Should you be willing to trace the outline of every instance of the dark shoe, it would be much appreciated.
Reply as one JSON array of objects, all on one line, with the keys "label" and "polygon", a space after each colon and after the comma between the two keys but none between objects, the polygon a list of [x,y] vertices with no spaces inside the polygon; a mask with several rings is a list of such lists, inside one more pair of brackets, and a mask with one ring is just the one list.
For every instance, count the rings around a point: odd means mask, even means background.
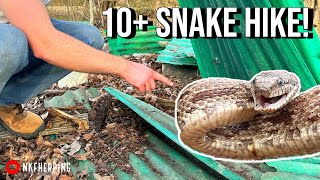
[{"label": "dark shoe", "polygon": [[39,132],[45,129],[45,125],[44,122],[41,117],[29,111],[23,111],[21,105],[14,105],[10,106],[0,106],[0,124],[7,130],[11,133],[15,135],[20,136],[27,139],[33,138],[39,135]]}]

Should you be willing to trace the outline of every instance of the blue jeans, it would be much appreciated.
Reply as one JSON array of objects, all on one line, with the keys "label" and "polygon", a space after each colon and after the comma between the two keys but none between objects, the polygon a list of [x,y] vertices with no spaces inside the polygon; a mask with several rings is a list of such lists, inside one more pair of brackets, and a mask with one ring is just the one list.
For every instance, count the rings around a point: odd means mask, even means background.
[{"label": "blue jeans", "polygon": [[[42,60],[35,57],[31,49],[29,48],[26,36],[21,30],[10,24],[0,24],[0,106],[7,105],[20,104],[24,103],[45,90],[65,76],[71,72],[69,71],[49,64]],[[69,35],[97,49],[102,49],[104,44],[104,40],[100,32],[96,27],[82,23],[62,21],[53,19],[50,19],[56,29]]]}]

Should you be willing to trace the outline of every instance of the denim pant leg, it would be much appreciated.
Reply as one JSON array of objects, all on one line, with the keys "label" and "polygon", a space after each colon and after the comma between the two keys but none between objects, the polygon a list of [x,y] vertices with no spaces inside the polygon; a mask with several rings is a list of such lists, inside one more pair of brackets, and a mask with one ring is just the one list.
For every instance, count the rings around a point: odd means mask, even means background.
[{"label": "denim pant leg", "polygon": [[[28,53],[28,63],[22,70],[11,77],[6,83],[2,91],[2,93],[0,88],[0,105],[5,105],[20,104],[24,103],[33,97],[39,94],[48,88],[54,83],[58,81],[65,76],[71,72],[49,64],[42,60],[35,57],[30,49],[27,48]],[[70,35],[91,46],[97,49],[102,49],[104,42],[104,40],[101,34],[97,28],[93,26],[81,23],[74,22],[62,21],[52,19],[52,22],[55,28],[60,31]],[[0,46],[0,52],[3,47],[4,46]],[[1,29],[0,30],[0,34],[2,34]],[[2,39],[0,39],[1,44]]]},{"label": "denim pant leg", "polygon": [[5,86],[11,77],[15,74],[22,70],[28,63],[28,44],[27,39],[24,33],[19,29],[12,25],[8,24],[0,24],[0,92],[2,92]]}]

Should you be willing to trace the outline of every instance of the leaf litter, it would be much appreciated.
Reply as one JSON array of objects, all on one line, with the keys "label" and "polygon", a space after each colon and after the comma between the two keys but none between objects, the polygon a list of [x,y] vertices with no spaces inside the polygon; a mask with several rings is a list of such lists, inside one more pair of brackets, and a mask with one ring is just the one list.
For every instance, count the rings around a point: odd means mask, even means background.
[{"label": "leaf litter", "polygon": [[[143,154],[149,145],[147,140],[146,127],[143,123],[143,119],[129,108],[110,95],[105,93],[101,96],[92,100],[93,110],[89,112],[89,121],[90,129],[84,131],[72,132],[61,134],[57,134],[56,137],[50,136],[39,137],[35,139],[27,140],[20,138],[0,142],[0,163],[3,164],[13,159],[18,161],[19,163],[28,162],[38,163],[42,162],[53,163],[75,162],[75,160],[82,161],[88,160],[92,161],[97,171],[92,175],[98,180],[103,179],[112,180],[116,178],[114,174],[115,168],[131,173],[133,172],[128,160],[129,153],[133,153],[143,159]],[[174,83],[175,87],[169,87],[161,83],[157,83],[157,89],[148,94],[139,92],[125,81],[117,76],[110,75],[90,74],[87,82],[74,88],[58,88],[55,83],[47,92],[39,95],[23,105],[23,107],[40,115],[50,123],[50,113],[48,116],[48,110],[44,108],[43,102],[68,90],[73,90],[79,88],[93,88],[102,89],[105,87],[111,87],[116,88],[128,94],[135,96],[144,101],[151,104],[170,115],[174,115],[174,104],[172,105],[180,90],[187,84],[199,78],[191,79],[182,81],[173,77],[169,77]],[[76,179],[87,179],[89,173],[85,170],[77,169],[77,178],[70,173],[62,173],[55,171],[49,174],[37,173],[29,174],[20,172],[15,175],[7,175],[4,169],[0,169],[0,179],[59,179],[63,180]],[[158,55],[150,54],[139,56],[123,56],[127,59],[144,64],[161,73],[162,65],[155,62]],[[79,111],[73,110],[66,112],[72,114],[87,113],[85,109]],[[80,149],[84,149],[85,153],[79,153]]]}]

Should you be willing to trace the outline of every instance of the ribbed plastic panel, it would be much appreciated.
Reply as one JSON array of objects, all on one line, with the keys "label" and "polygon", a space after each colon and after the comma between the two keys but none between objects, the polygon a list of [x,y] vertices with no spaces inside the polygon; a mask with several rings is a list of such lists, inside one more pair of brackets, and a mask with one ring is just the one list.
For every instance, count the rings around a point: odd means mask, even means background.
[{"label": "ribbed plastic panel", "polygon": [[[137,99],[132,96],[128,95],[115,89],[107,88],[106,89],[109,93],[128,106],[156,129],[162,133],[170,140],[178,146],[183,147],[179,142],[177,135],[177,129],[175,128],[174,119],[173,117],[146,103]],[[225,166],[220,163],[209,158],[203,157],[184,150],[184,153],[188,153],[195,158],[204,165],[211,169],[217,173],[227,178],[232,179],[243,179],[243,178]],[[243,165],[235,167],[235,169],[239,169],[245,171],[248,167],[247,165],[241,166]],[[168,179],[175,179],[176,177],[174,175]],[[255,172],[252,172],[252,176],[255,175]],[[165,156],[167,154],[162,154]],[[156,143],[158,142],[153,142]]]},{"label": "ribbed plastic panel", "polygon": [[56,96],[49,100],[45,100],[44,103],[45,108],[56,108],[67,107],[71,107],[79,105],[79,104],[84,106],[87,109],[91,109],[89,99],[92,99],[98,97],[101,93],[98,89],[94,88],[90,88],[88,89],[84,89],[70,90],[65,93],[61,96]]},{"label": "ribbed plastic panel", "polygon": [[129,154],[129,163],[135,172],[131,173],[127,173],[122,171],[118,169],[115,170],[115,174],[118,179],[139,179],[143,180],[154,179],[190,179],[201,179],[205,180],[214,179],[218,179],[196,164],[171,147],[162,140],[152,133],[148,131],[148,140],[150,144],[145,151],[143,155],[144,158],[142,159],[133,153]]},{"label": "ribbed plastic panel", "polygon": [[[148,131],[147,134],[148,135],[147,140],[150,144],[146,148],[143,154],[139,155],[134,154],[133,152],[129,154],[128,165],[132,166],[133,172],[128,172],[122,171],[118,168],[115,167],[115,165],[109,164],[110,168],[115,170],[113,175],[118,179],[121,180],[148,180],[152,179],[157,180],[159,179],[168,180],[166,179],[181,180],[193,179],[210,180],[220,179],[224,177],[217,173],[208,171],[202,167],[198,166],[195,162],[187,158],[182,154],[167,144],[161,139],[151,132]],[[97,171],[94,164],[90,160],[81,161],[71,162],[71,169],[72,173],[76,176],[79,171],[85,170],[89,175],[87,179],[91,180],[95,179],[93,174]],[[80,153],[85,153],[85,151],[81,149]]]},{"label": "ribbed plastic panel", "polygon": [[200,72],[203,77],[226,77],[244,79],[249,79],[254,75],[262,70],[279,69],[286,69],[296,73],[301,79],[303,91],[315,85],[320,83],[320,42],[315,31],[313,39],[286,39],[282,38],[272,39],[246,38],[244,36],[245,24],[244,7],[302,7],[304,3],[300,0],[289,1],[285,0],[231,0],[226,1],[220,0],[208,0],[204,1],[196,0],[179,0],[181,6],[190,8],[197,7],[203,7],[201,8],[211,7],[215,8],[220,7],[233,7],[242,8],[242,15],[235,15],[235,18],[240,20],[241,24],[234,29],[243,35],[241,39],[226,39],[222,38],[212,39],[191,39],[197,59]]},{"label": "ribbed plastic panel", "polygon": [[[236,163],[215,161],[215,160],[194,154],[184,149],[182,154],[190,154],[200,162],[210,168],[224,177],[230,179],[320,179],[320,158],[318,157],[288,161],[281,161],[265,163],[257,163],[253,164],[245,163]],[[106,88],[107,91],[128,106],[154,127],[162,133],[173,142],[177,145],[182,147],[177,138],[177,131],[174,122],[174,118],[156,108],[129,95],[123,93],[115,89]],[[158,158],[160,151],[160,156],[168,157],[168,151],[164,151],[159,147],[164,146],[169,147],[168,145],[164,144],[160,139],[152,135],[149,138],[149,142],[155,145],[154,149],[159,152],[149,157],[156,156],[153,158]],[[178,175],[174,173],[167,177],[167,179],[180,179],[182,174],[183,178],[192,179],[189,174],[179,170],[181,165],[172,165],[168,167],[173,171],[181,172]],[[174,157],[167,162],[178,161],[179,158]],[[168,165],[159,163],[157,168],[168,168],[160,166],[166,166]],[[196,164],[192,163],[193,168],[202,168]],[[172,149],[175,153],[179,154],[182,153]],[[187,159],[184,163],[187,164],[191,162]],[[141,170],[137,170],[137,174],[142,173]],[[190,171],[195,171],[192,169],[187,169]],[[149,178],[141,178],[145,180]],[[138,167],[134,167],[135,170]],[[157,173],[159,172],[155,171],[153,172]]]},{"label": "ribbed plastic panel", "polygon": [[165,47],[158,42],[163,41],[168,41],[168,39],[164,39],[157,36],[156,32],[156,28],[157,27],[153,26],[148,28],[148,31],[141,31],[137,30],[136,36],[134,38],[130,39],[122,38],[118,36],[117,38],[108,38],[108,42],[111,50],[111,53],[117,55],[128,55],[136,53],[140,54],[147,53],[157,53],[165,48]]},{"label": "ribbed plastic panel", "polygon": [[192,65],[196,67],[197,63],[193,49],[190,39],[179,39],[173,38],[166,47],[165,50],[161,51],[159,56],[158,57],[156,62],[169,64],[178,65]]}]

